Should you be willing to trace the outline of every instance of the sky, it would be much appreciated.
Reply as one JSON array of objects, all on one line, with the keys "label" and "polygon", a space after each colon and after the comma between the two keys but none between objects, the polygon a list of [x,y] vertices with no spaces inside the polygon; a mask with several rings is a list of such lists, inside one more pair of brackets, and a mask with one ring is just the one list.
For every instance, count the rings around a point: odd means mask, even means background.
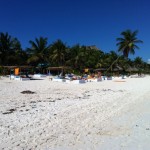
[{"label": "sky", "polygon": [[139,44],[140,50],[136,50],[134,56],[130,55],[129,58],[133,59],[138,56],[141,57],[146,62],[150,57],[150,1],[148,0],[0,0],[0,32],[6,32],[13,37],[17,37],[21,43],[23,49],[30,47],[29,40],[35,40],[35,38],[43,37],[47,37],[50,44],[59,39],[60,39],[69,46],[72,46],[76,44],[84,45],[88,46],[92,45],[96,45],[97,47],[105,52],[109,52],[111,50],[117,51],[116,38],[120,37],[120,33],[125,30],[130,29],[133,31],[138,30],[137,38],[143,41],[143,44]]}]

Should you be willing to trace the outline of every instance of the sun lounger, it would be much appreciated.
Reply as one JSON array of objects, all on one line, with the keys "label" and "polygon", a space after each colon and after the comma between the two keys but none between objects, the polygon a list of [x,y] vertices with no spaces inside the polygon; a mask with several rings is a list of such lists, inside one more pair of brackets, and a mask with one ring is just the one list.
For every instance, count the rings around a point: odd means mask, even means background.
[{"label": "sun lounger", "polygon": [[102,78],[96,78],[94,79],[93,77],[92,79],[88,79],[87,82],[101,82],[102,80]]},{"label": "sun lounger", "polygon": [[43,74],[35,74],[34,73],[33,78],[45,78],[47,76]]},{"label": "sun lounger", "polygon": [[29,78],[18,76],[14,76],[14,80],[21,81],[26,81],[31,79]]},{"label": "sun lounger", "polygon": [[66,82],[66,79],[54,78],[53,77],[52,81],[61,82]]},{"label": "sun lounger", "polygon": [[81,84],[86,83],[85,80],[74,80],[70,82],[76,84]]}]

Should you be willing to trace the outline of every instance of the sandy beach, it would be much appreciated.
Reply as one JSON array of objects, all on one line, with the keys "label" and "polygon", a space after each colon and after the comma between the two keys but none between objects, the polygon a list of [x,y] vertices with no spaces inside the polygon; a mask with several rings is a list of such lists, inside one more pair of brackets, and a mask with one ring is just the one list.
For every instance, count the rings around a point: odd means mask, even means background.
[{"label": "sandy beach", "polygon": [[[120,79],[116,78],[110,81],[94,82],[88,82],[84,84],[61,83],[52,81],[47,78],[43,80],[17,81],[2,77],[0,80],[0,149],[9,150],[67,150],[144,150],[149,150],[150,144],[150,86],[150,76],[146,76],[142,78],[134,78]],[[28,94],[20,93],[28,90],[34,93],[26,93]]]}]

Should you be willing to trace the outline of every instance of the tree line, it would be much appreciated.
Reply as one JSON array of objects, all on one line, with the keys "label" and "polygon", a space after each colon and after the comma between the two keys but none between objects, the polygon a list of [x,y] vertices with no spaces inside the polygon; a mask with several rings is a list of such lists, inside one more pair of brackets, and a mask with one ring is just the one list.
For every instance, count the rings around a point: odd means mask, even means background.
[{"label": "tree line", "polygon": [[120,38],[116,38],[118,48],[117,52],[112,50],[108,53],[98,49],[96,46],[88,46],[77,44],[73,46],[69,46],[61,40],[59,39],[50,44],[48,43],[48,39],[44,37],[35,38],[35,40],[30,40],[29,42],[30,46],[23,50],[20,41],[15,37],[13,37],[7,33],[0,32],[0,66],[8,66],[17,65],[19,66],[24,65],[28,65],[36,67],[60,66],[67,66],[72,68],[77,71],[80,71],[86,68],[90,68],[94,69],[101,68],[106,68],[112,70],[115,66],[119,66],[125,69],[129,67],[136,67],[146,72],[150,72],[150,65],[143,61],[141,57],[137,57],[133,60],[128,58],[129,54],[134,54],[136,49],[139,49],[138,44],[144,42],[137,38],[138,31],[128,30],[121,32]]}]

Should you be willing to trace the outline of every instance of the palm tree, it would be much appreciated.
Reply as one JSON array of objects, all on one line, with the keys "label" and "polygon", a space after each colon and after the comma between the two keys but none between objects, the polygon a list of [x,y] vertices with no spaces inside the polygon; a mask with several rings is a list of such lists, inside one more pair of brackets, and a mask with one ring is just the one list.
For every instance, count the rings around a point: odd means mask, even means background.
[{"label": "palm tree", "polygon": [[72,66],[73,68],[77,68],[80,58],[79,59],[80,55],[80,45],[78,44],[76,45],[71,47],[68,52],[68,60],[66,62],[67,64]]},{"label": "palm tree", "polygon": [[16,64],[19,65],[27,65],[27,62],[28,56],[25,50],[19,49],[21,50],[17,49],[15,52],[15,56],[14,56],[16,60]]},{"label": "palm tree", "polygon": [[27,48],[27,52],[29,56],[29,59],[26,61],[30,64],[38,65],[39,63],[43,63],[47,62],[47,55],[49,50],[49,46],[47,40],[49,39],[41,37],[39,39],[37,38],[36,37],[35,42],[30,40],[29,42],[31,46],[30,48]]},{"label": "palm tree", "polygon": [[139,49],[139,47],[135,44],[142,43],[144,42],[140,40],[138,40],[136,36],[137,36],[138,32],[137,30],[133,32],[130,30],[125,30],[127,31],[123,31],[121,34],[122,37],[121,38],[117,38],[118,43],[116,44],[118,47],[118,52],[123,52],[123,54],[127,59],[129,54],[129,53],[133,54],[135,53],[135,49]]},{"label": "palm tree", "polygon": [[50,58],[53,64],[60,66],[61,66],[65,65],[65,61],[66,49],[67,49],[66,44],[65,44],[59,39],[53,43],[50,48],[51,50]]},{"label": "palm tree", "polygon": [[[110,51],[107,55],[106,60],[108,63],[108,64],[112,64],[118,57],[118,54],[114,51]],[[117,63],[116,61],[115,63]]]},{"label": "palm tree", "polygon": [[102,54],[103,52],[102,51],[97,49],[93,47],[87,47],[85,51],[85,58],[84,56],[85,59],[84,64],[85,62],[85,67],[90,68],[95,68],[96,65],[97,67],[97,62],[99,62]]},{"label": "palm tree", "polygon": [[142,67],[144,64],[144,63],[141,57],[137,57],[135,58],[133,64],[134,62],[135,67],[142,68]]},{"label": "palm tree", "polygon": [[22,51],[21,45],[17,38],[15,38],[11,37],[8,33],[0,33],[0,63],[3,65],[12,65],[19,64],[18,56],[17,55],[17,51]]},{"label": "palm tree", "polygon": [[[125,30],[127,31],[123,31],[121,34],[121,36],[124,36],[120,38],[115,39],[119,42],[116,44],[118,47],[118,52],[123,52],[123,56],[126,58],[128,58],[129,54],[130,52],[130,54],[134,54],[135,53],[135,49],[139,49],[139,47],[135,44],[142,43],[144,42],[140,40],[138,40],[136,36],[137,36],[138,32],[137,30],[133,32],[130,30]],[[118,56],[118,57],[111,65],[107,70],[106,72],[111,68],[114,63],[118,62],[118,61],[121,56]]]},{"label": "palm tree", "polygon": [[130,67],[132,66],[132,63],[131,59],[128,58],[128,59],[123,56],[119,56],[118,58],[119,58],[117,61],[118,66],[120,66],[123,70],[124,71]]},{"label": "palm tree", "polygon": [[[108,68],[105,73],[106,73],[110,70],[112,71],[113,67],[115,64],[118,64],[119,58],[121,57],[115,51],[110,51],[110,53],[105,54],[105,64],[108,65],[106,67],[108,67]],[[109,67],[108,66],[109,66]]]},{"label": "palm tree", "polygon": [[86,67],[88,58],[89,58],[88,54],[88,50],[87,50],[86,46],[81,46],[78,44],[76,45],[71,47],[69,52],[70,58],[66,63],[71,65],[74,69],[81,70]]}]

